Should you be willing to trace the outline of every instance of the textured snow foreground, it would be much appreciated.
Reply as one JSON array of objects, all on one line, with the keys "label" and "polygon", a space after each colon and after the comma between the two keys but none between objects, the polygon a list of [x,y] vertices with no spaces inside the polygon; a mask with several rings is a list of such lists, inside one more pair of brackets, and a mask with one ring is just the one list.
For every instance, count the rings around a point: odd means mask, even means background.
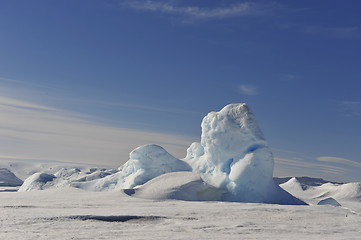
[{"label": "textured snow foreground", "polygon": [[[229,104],[219,112],[211,112],[202,120],[202,129],[201,142],[192,144],[187,151],[187,157],[182,160],[174,158],[160,146],[152,145],[141,146],[130,153],[130,158],[116,173],[110,172],[94,172],[87,176],[83,176],[80,170],[74,169],[70,170],[63,169],[55,173],[37,173],[26,179],[19,191],[26,191],[69,186],[94,191],[116,190],[125,189],[127,193],[144,198],[194,200],[211,200],[287,204],[305,204],[275,184],[273,180],[273,171],[274,159],[254,115],[246,104]],[[173,172],[179,172],[176,174],[168,174]]]},{"label": "textured snow foreground", "polygon": [[288,239],[360,239],[361,206],[360,202],[339,201],[344,207],[310,205],[306,206],[292,205],[280,205],[253,203],[220,202],[206,201],[185,201],[173,200],[157,201],[131,197],[121,191],[99,192],[92,192],[71,188],[51,189],[42,191],[20,192],[8,192],[0,193],[0,239],[53,239],[154,239]]}]

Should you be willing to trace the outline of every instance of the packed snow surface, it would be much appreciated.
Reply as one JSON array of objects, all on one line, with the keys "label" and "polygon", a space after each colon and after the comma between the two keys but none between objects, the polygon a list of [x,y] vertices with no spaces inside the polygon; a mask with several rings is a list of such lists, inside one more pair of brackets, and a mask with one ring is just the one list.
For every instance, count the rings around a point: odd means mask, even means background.
[{"label": "packed snow surface", "polygon": [[329,240],[342,239],[353,240],[360,239],[361,202],[340,202],[344,207],[337,207],[326,205],[312,205],[308,206],[292,205],[279,205],[255,203],[226,202],[210,201],[184,201],[166,200],[158,201],[131,197],[121,191],[93,192],[70,188],[50,189],[41,191],[19,192],[8,192],[0,193],[0,239],[12,239],[21,240],[25,239],[54,240],[75,239],[79,240],[100,239],[232,239],[296,239]]},{"label": "packed snow surface", "polygon": [[149,181],[135,190],[133,196],[142,198],[162,200],[167,199],[172,199],[192,201],[220,201],[224,193],[221,189],[213,187],[206,183],[201,179],[199,175],[192,172],[175,172],[171,173],[164,174]]}]

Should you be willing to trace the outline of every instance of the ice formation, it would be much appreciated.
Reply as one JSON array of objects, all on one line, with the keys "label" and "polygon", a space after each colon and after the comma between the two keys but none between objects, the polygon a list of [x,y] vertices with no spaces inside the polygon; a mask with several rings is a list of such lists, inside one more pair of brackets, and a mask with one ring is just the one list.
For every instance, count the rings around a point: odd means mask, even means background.
[{"label": "ice formation", "polygon": [[[42,184],[41,187],[56,187],[68,185],[79,188],[95,191],[129,189],[140,188],[135,195],[146,197],[153,196],[174,198],[205,199],[207,195],[210,201],[215,199],[228,201],[251,202],[286,204],[305,204],[288,193],[273,182],[273,167],[274,163],[272,154],[254,115],[246,104],[230,104],[218,112],[211,112],[202,121],[202,129],[201,142],[192,144],[187,151],[187,157],[182,160],[175,158],[158,145],[144,145],[133,150],[130,154],[130,159],[116,173],[108,174],[94,174],[90,176],[68,171],[57,173],[51,184]],[[31,180],[40,183],[39,176],[33,176]],[[168,174],[174,172],[183,172],[188,171],[192,173]],[[181,181],[179,176],[188,176]],[[28,178],[26,184],[31,185]],[[168,181],[168,185],[162,181]]]},{"label": "ice formation", "polygon": [[19,189],[18,191],[21,192],[36,190],[42,190],[46,188],[48,187],[44,187],[48,182],[52,182],[56,177],[52,174],[42,173],[35,173],[26,179]]},{"label": "ice formation", "polygon": [[319,185],[316,181],[316,184],[309,182],[309,185],[300,183],[296,178],[293,178],[279,186],[295,196],[304,199],[311,199],[311,202],[317,203],[316,200],[322,203],[329,203],[329,201],[322,201],[329,198],[334,199],[337,201],[357,201],[357,202],[361,201],[361,183],[357,182],[349,183],[333,183],[329,182]]},{"label": "ice formation", "polygon": [[73,183],[73,186],[90,190],[99,191],[107,190],[128,189],[133,188],[136,186],[143,184],[152,179],[165,173],[181,171],[191,171],[191,167],[187,163],[176,158],[171,155],[163,148],[157,145],[143,145],[133,150],[130,154],[130,158],[123,166],[119,168],[119,172],[98,180],[82,183]]},{"label": "ice formation", "polygon": [[5,168],[0,168],[0,186],[6,186],[13,187],[22,185],[23,181],[17,177],[16,177],[14,173],[9,170]]},{"label": "ice formation", "polygon": [[204,180],[211,185],[228,191],[224,196],[224,200],[251,202],[301,204],[302,202],[290,195],[273,182],[273,168],[274,162],[272,153],[258,124],[255,116],[246,104],[242,104],[232,104],[228,105],[218,112],[211,112],[202,120],[202,134],[200,143],[193,143],[187,151],[187,156],[185,159],[192,167],[194,171],[199,172]]},{"label": "ice formation", "polygon": [[95,180],[99,180],[107,176],[115,173],[115,171],[111,169],[110,170],[93,168],[88,171],[83,171],[77,168],[55,168],[46,172],[40,173],[36,173],[27,178],[22,185],[18,191],[21,192],[25,191],[42,190],[52,188],[62,188],[72,186],[73,184],[85,182]]}]

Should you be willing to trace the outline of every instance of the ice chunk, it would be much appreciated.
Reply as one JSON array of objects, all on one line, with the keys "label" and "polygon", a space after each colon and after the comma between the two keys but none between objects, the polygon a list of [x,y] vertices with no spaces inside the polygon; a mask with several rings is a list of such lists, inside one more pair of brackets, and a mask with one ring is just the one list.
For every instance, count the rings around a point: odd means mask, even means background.
[{"label": "ice chunk", "polygon": [[18,192],[30,191],[35,190],[43,190],[44,186],[45,185],[50,182],[51,182],[56,178],[53,174],[41,173],[36,173],[27,178],[19,189]]},{"label": "ice chunk", "polygon": [[227,190],[228,194],[224,196],[225,200],[236,201],[273,203],[292,204],[302,204],[303,202],[293,197],[273,182],[273,170],[274,162],[272,153],[259,126],[255,116],[247,105],[243,103],[241,104],[232,104],[228,105],[218,112],[211,112],[202,120],[202,134],[200,143],[193,143],[187,151],[187,156],[184,160],[188,162],[196,172],[200,173],[203,179],[209,184],[219,188]]},{"label": "ice chunk", "polygon": [[280,188],[281,187],[287,191],[290,192],[301,192],[306,190],[311,187],[306,185],[299,182],[299,181],[295,176],[288,181],[282,184],[280,184]]},{"label": "ice chunk", "polygon": [[25,191],[42,190],[50,188],[60,188],[69,187],[73,181],[77,181],[82,178],[83,174],[80,169],[74,168],[62,168],[57,171],[54,168],[55,173],[50,170],[46,172],[42,172],[36,173],[27,178],[22,185],[18,191]]},{"label": "ice chunk", "polygon": [[17,177],[16,177],[14,173],[9,170],[5,168],[0,168],[0,186],[6,186],[13,187],[22,185],[23,181]]}]

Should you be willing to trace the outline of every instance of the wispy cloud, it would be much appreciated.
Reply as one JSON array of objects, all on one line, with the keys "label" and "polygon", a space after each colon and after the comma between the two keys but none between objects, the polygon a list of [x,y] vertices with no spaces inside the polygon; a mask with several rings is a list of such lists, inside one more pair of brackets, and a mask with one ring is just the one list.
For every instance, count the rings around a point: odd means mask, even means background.
[{"label": "wispy cloud", "polygon": [[[179,108],[150,105],[146,103],[142,104],[108,101],[95,99],[76,97],[69,95],[65,97],[58,94],[50,94],[57,91],[57,87],[42,85],[20,80],[0,77],[0,96],[7,97],[13,101],[23,101],[18,105],[29,104],[36,105],[28,101],[30,98],[32,102],[46,101],[66,109],[75,105],[82,107],[91,105],[91,106],[99,108],[106,108],[110,107],[118,109],[120,111],[127,110],[125,111],[140,112],[156,112],[162,114],[175,114],[179,115],[184,114],[196,116],[201,118],[203,113],[195,111]],[[77,113],[76,115],[81,118],[86,117],[90,117]],[[21,96],[22,98],[15,99],[13,96]],[[105,120],[98,116],[97,119]],[[72,113],[73,117],[76,113]],[[109,118],[106,122],[110,122]]]},{"label": "wispy cloud", "polygon": [[334,27],[316,26],[303,26],[302,28],[303,32],[308,33],[306,34],[323,35],[338,38],[361,38],[361,27],[357,26]]},{"label": "wispy cloud", "polygon": [[318,161],[327,162],[337,163],[344,164],[357,167],[361,167],[361,163],[353,161],[348,159],[337,157],[326,156],[322,156],[317,158]]},{"label": "wispy cloud", "polygon": [[267,11],[265,7],[250,1],[248,2],[243,1],[239,1],[230,5],[210,8],[201,7],[193,5],[176,5],[174,1],[165,1],[143,0],[145,1],[137,0],[132,0],[130,1],[126,1],[122,4],[133,9],[154,12],[158,12],[175,15],[178,15],[188,19],[188,20],[193,19],[218,19],[234,17],[242,16],[259,15],[264,13]]},{"label": "wispy cloud", "polygon": [[127,160],[131,150],[138,146],[151,143],[160,144],[172,154],[178,157],[184,157],[187,148],[195,139],[183,136],[131,129],[119,128],[106,126],[94,123],[81,116],[65,111],[11,98],[0,97],[0,110],[1,114],[0,123],[0,150],[1,154],[0,159],[27,159],[50,160],[119,166]]},{"label": "wispy cloud", "polygon": [[340,109],[343,112],[348,116],[354,116],[361,117],[361,102],[359,101],[343,101],[339,103]]},{"label": "wispy cloud", "polygon": [[171,108],[141,104],[134,104],[128,103],[114,102],[99,100],[88,99],[72,98],[61,98],[56,100],[67,101],[69,101],[73,103],[76,102],[87,104],[102,106],[108,106],[120,108],[125,109],[129,109],[141,111],[150,111],[163,113],[176,114],[186,114],[197,115],[201,115],[201,113],[199,112],[188,110],[176,108]]},{"label": "wispy cloud", "polygon": [[275,171],[278,172],[286,172],[289,174],[303,175],[311,175],[320,177],[321,175],[326,174],[341,175],[348,171],[347,170],[346,168],[325,164],[322,164],[310,162],[299,160],[280,158],[275,157]]},{"label": "wispy cloud", "polygon": [[0,84],[1,82],[5,83],[16,84],[20,86],[35,87],[39,89],[55,89],[57,88],[46,86],[47,85],[36,84],[32,82],[20,80],[10,78],[0,77]]},{"label": "wispy cloud", "polygon": [[259,93],[258,88],[252,85],[248,85],[242,84],[244,85],[240,85],[239,88],[242,93],[246,95],[252,96],[260,94]]},{"label": "wispy cloud", "polygon": [[296,80],[298,77],[297,75],[293,74],[283,74],[281,77],[281,81],[287,82],[291,82]]}]

